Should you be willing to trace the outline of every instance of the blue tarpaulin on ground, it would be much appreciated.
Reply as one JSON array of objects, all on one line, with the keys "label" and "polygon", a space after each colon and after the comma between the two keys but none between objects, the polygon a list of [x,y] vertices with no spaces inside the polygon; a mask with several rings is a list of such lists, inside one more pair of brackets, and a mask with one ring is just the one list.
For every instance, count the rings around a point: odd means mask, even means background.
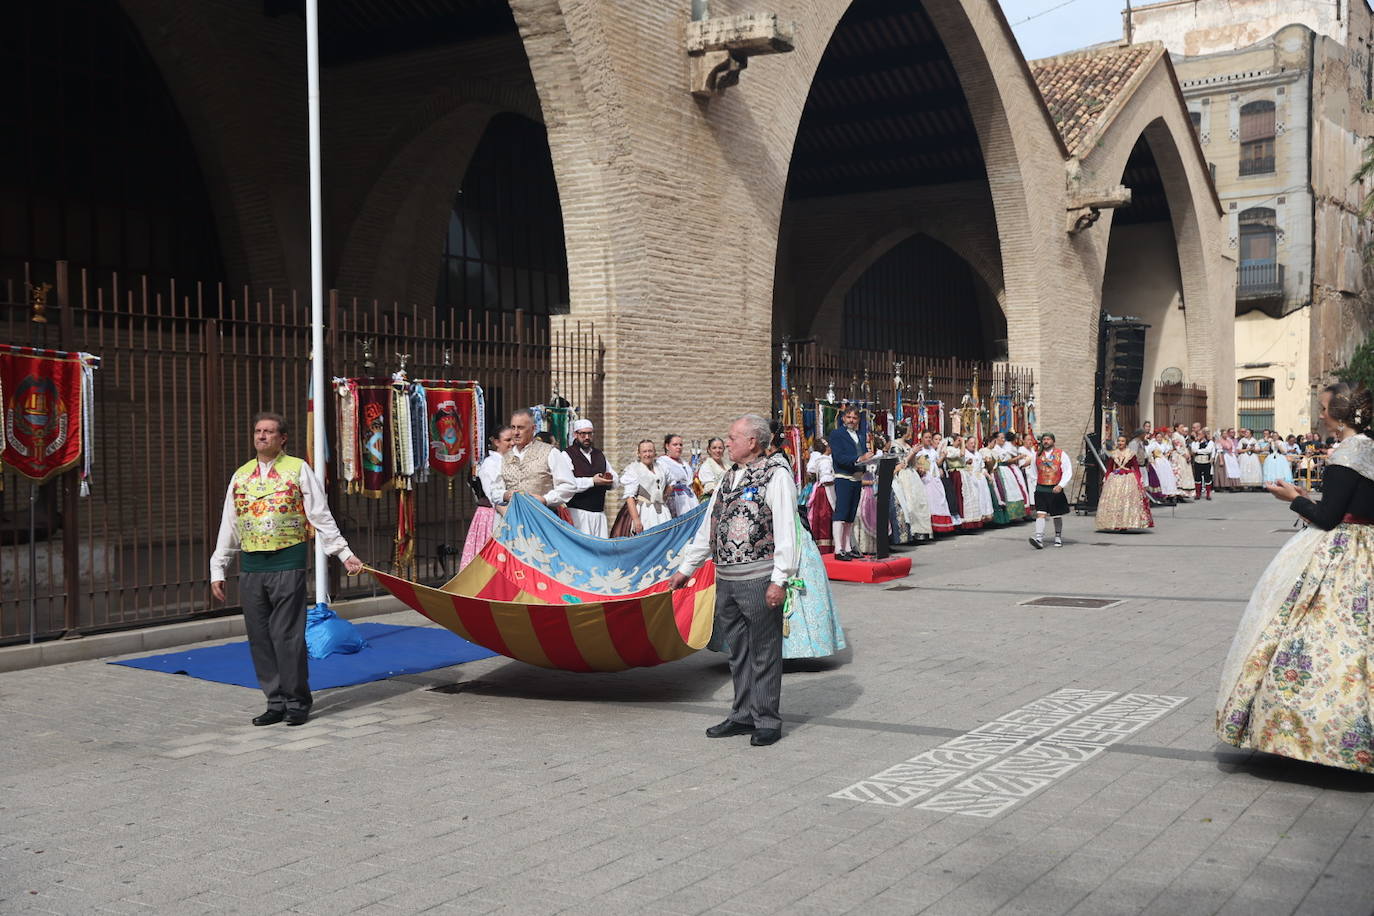
[{"label": "blue tarpaulin on ground", "polygon": [[[446,630],[435,627],[401,626],[364,622],[356,627],[369,646],[358,653],[309,660],[309,680],[312,691],[354,685],[409,674],[417,673],[490,657],[496,653],[468,642]],[[111,662],[118,665],[173,674],[182,674],[200,679],[258,689],[247,641],[228,644]]]}]

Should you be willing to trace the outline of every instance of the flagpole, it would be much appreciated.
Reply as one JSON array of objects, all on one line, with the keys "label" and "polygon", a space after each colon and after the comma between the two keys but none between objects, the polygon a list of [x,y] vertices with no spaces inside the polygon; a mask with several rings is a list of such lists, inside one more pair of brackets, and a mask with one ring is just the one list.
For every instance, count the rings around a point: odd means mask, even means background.
[{"label": "flagpole", "polygon": [[[327,403],[325,381],[322,240],[319,55],[318,48],[318,0],[305,0],[307,61],[309,148],[311,261],[311,394],[314,400],[313,421],[313,469],[321,484],[326,480],[326,440],[325,407]],[[315,588],[317,605],[323,607],[328,605],[328,577],[327,560],[321,537],[315,537]]]}]

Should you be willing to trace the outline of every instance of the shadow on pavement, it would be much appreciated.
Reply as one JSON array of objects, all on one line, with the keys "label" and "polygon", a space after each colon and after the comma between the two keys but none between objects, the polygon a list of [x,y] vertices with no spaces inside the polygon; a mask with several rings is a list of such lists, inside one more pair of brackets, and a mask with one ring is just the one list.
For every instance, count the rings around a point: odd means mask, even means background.
[{"label": "shadow on pavement", "polygon": [[1334,791],[1369,793],[1374,791],[1374,781],[1369,774],[1292,759],[1262,752],[1243,752],[1219,749],[1214,752],[1219,770],[1226,773],[1245,773],[1261,779]]}]

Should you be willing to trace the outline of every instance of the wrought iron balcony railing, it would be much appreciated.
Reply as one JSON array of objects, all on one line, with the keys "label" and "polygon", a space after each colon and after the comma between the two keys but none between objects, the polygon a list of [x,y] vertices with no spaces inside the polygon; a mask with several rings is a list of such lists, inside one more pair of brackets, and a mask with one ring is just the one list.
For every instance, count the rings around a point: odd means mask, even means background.
[{"label": "wrought iron balcony railing", "polygon": [[1237,281],[1236,294],[1238,299],[1282,297],[1284,289],[1284,265],[1272,262],[1241,264],[1237,269]]}]

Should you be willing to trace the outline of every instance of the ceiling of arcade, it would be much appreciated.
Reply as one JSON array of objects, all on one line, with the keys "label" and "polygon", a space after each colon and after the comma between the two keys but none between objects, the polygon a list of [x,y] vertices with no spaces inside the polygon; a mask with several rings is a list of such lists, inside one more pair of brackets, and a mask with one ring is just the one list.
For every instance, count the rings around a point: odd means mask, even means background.
[{"label": "ceiling of arcade", "polygon": [[923,6],[910,0],[867,0],[851,7],[836,30],[813,81],[800,124],[789,175],[789,197],[794,199],[911,187],[985,178],[984,164],[975,127],[951,59]]}]

